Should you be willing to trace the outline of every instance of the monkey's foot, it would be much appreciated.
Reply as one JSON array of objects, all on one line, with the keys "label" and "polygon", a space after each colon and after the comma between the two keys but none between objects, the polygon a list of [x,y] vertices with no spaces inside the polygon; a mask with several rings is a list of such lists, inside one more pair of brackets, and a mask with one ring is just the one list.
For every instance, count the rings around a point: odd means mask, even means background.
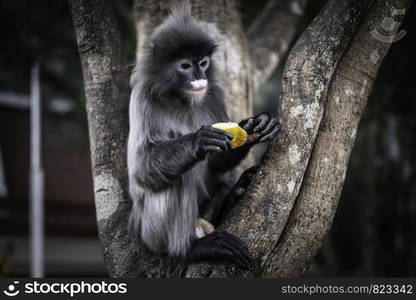
[{"label": "monkey's foot", "polygon": [[212,233],[215,229],[213,225],[204,219],[203,218],[199,218],[197,219],[196,228],[196,236],[199,238],[201,238],[207,235],[208,234]]},{"label": "monkey's foot", "polygon": [[247,268],[249,269],[253,267],[253,259],[245,246],[239,238],[223,230],[218,229],[213,232],[199,239],[193,241],[191,248],[187,254],[187,261],[191,263],[196,262],[205,262],[218,263],[227,262],[235,264],[243,268]]}]

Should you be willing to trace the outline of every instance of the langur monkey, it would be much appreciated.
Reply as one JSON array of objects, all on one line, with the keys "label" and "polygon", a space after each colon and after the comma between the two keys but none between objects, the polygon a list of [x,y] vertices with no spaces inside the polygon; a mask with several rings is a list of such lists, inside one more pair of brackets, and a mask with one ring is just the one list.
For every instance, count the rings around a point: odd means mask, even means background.
[{"label": "langur monkey", "polygon": [[211,127],[213,123],[228,121],[222,90],[215,79],[215,67],[212,56],[217,46],[191,15],[190,5],[185,3],[172,9],[170,16],[153,31],[145,50],[145,54],[136,65],[131,78],[132,89],[129,111],[130,130],[128,140],[128,161],[129,191],[133,202],[130,223],[146,246],[152,251],[183,259],[188,262],[209,261],[227,261],[243,267],[251,266],[251,257],[247,249],[237,237],[223,230],[216,230],[212,224],[201,218],[203,207],[210,203],[219,204],[230,190],[230,170],[244,158],[252,145],[272,139],[281,130],[277,120],[264,113],[238,123],[250,134],[254,132],[256,137],[251,143],[238,148],[232,149],[230,142],[232,135],[222,130]]}]

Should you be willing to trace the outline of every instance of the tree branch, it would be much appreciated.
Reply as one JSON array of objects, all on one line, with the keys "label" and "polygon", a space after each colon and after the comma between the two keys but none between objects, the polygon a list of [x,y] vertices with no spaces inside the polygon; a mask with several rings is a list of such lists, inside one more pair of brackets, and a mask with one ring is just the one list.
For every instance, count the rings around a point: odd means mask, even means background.
[{"label": "tree branch", "polygon": [[273,72],[280,62],[282,57],[286,52],[296,33],[296,25],[304,12],[308,0],[269,0],[265,7],[248,30],[249,48],[253,74],[253,82],[255,90],[270,77]]},{"label": "tree branch", "polygon": [[127,72],[123,72],[124,62],[120,47],[120,36],[113,11],[112,0],[70,0],[70,4],[82,65],[86,98],[86,106],[88,118],[97,219],[99,235],[104,247],[104,256],[110,275],[117,277],[128,276],[137,276],[134,265],[137,260],[136,255],[138,246],[131,242],[131,237],[127,232],[127,221],[131,203],[127,193],[127,174],[126,155],[125,151],[128,131],[128,125],[129,77]]},{"label": "tree branch", "polygon": [[[379,67],[384,59],[391,44],[375,39],[372,30],[379,28],[384,18],[391,17],[392,10],[405,8],[408,0],[398,0],[390,1],[378,0],[373,6],[347,51],[340,62],[329,89],[325,109],[316,140],[295,206],[291,213],[288,223],[277,245],[276,249],[265,264],[265,273],[271,276],[280,277],[293,277],[302,275],[320,248],[331,226],[345,177],[350,154],[354,143],[358,125],[374,83]],[[404,15],[400,15],[395,18],[399,25],[403,19]]]}]

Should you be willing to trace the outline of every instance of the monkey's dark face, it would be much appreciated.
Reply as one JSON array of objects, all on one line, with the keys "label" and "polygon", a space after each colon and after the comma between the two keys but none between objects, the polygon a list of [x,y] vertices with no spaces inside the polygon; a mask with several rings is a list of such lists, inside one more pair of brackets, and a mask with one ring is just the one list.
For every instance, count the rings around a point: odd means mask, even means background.
[{"label": "monkey's dark face", "polygon": [[201,58],[193,57],[195,58],[183,58],[178,60],[176,65],[176,69],[178,73],[180,91],[186,96],[195,97],[201,99],[205,94],[207,90],[208,86],[208,80],[207,71],[210,65],[211,60],[210,56],[205,56]]}]

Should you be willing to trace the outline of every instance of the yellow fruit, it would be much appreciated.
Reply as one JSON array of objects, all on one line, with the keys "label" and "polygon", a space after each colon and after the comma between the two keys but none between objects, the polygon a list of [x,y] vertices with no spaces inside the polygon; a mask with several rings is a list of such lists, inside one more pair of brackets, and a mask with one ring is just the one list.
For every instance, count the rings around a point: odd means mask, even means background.
[{"label": "yellow fruit", "polygon": [[231,140],[231,144],[233,148],[239,147],[245,144],[247,140],[247,132],[243,129],[236,123],[232,122],[223,122],[219,123],[216,123],[212,125],[211,126],[218,129],[229,132],[233,135],[233,139]]}]

